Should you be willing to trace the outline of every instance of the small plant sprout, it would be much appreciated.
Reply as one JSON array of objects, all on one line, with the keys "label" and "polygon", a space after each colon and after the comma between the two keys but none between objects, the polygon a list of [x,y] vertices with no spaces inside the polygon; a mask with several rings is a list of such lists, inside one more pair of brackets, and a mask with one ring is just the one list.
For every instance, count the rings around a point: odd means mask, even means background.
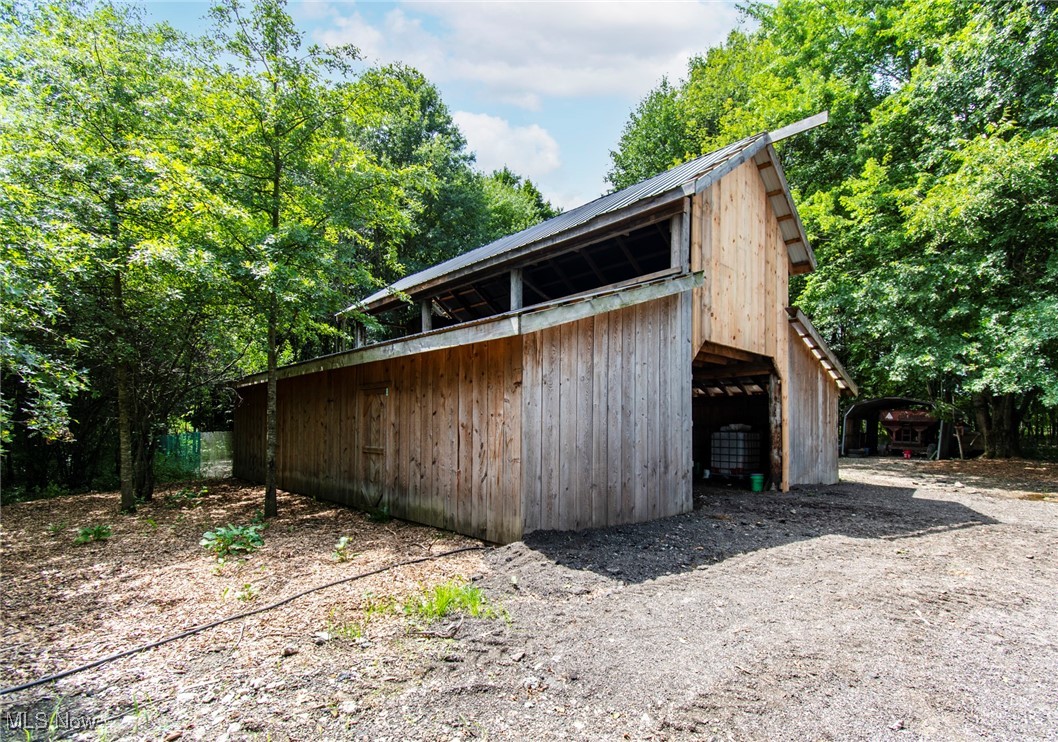
[{"label": "small plant sprout", "polygon": [[203,534],[200,544],[215,554],[219,559],[234,554],[250,554],[265,543],[260,533],[261,525],[243,525],[237,526],[229,524]]},{"label": "small plant sprout", "polygon": [[347,536],[340,537],[335,546],[334,557],[340,562],[345,562],[353,558],[359,554],[351,551],[349,548],[351,539]]},{"label": "small plant sprout", "polygon": [[171,508],[190,507],[195,507],[199,505],[201,500],[208,494],[208,488],[203,486],[198,490],[188,487],[183,488],[177,492],[169,494],[165,496],[165,502],[166,506]]},{"label": "small plant sprout", "polygon": [[46,527],[48,534],[53,537],[60,535],[67,528],[67,521],[64,520],[57,523],[49,523]]},{"label": "small plant sprout", "polygon": [[257,598],[259,594],[259,590],[249,583],[245,583],[242,587],[236,594],[237,599],[242,602],[250,602]]},{"label": "small plant sprout", "polygon": [[93,541],[105,541],[113,534],[110,526],[106,524],[99,524],[79,529],[77,537],[75,539],[76,544],[83,545]]}]

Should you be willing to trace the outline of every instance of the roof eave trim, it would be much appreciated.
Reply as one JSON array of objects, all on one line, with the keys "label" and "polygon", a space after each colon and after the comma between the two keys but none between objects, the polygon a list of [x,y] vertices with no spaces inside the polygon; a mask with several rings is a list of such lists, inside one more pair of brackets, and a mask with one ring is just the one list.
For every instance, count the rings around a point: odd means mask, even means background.
[{"label": "roof eave trim", "polygon": [[805,232],[798,210],[794,202],[786,176],[777,152],[774,147],[768,135],[766,148],[768,156],[771,160],[787,201],[797,229],[797,233],[803,245],[808,256],[808,263],[801,263],[793,264],[799,269],[792,272],[796,275],[814,271],[817,267],[817,261],[813,250]]},{"label": "roof eave trim", "polygon": [[714,168],[704,175],[686,184],[682,188],[683,194],[687,196],[698,195],[725,176],[747,162],[768,145],[767,135],[761,135],[757,141],[743,149],[739,154],[726,160],[723,165]]},{"label": "roof eave trim", "polygon": [[[789,321],[803,338],[807,337],[811,339],[825,357],[826,361],[832,365],[828,369],[821,359],[820,364],[837,383],[840,389],[843,381],[845,388],[841,391],[847,391],[853,396],[858,396],[859,392],[858,387],[836,356],[823,339],[807,316],[798,307],[787,307],[786,311],[789,315]],[[803,329],[804,335],[798,329],[798,325]]]}]

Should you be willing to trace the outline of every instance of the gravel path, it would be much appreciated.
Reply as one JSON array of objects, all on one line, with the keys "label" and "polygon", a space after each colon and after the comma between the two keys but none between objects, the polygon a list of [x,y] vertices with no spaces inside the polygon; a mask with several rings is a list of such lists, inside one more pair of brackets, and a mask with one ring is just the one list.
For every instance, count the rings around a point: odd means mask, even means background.
[{"label": "gravel path", "polygon": [[512,615],[509,627],[486,621],[465,626],[423,679],[392,698],[391,709],[359,720],[354,731],[367,737],[404,737],[746,739],[1056,739],[1058,729],[1058,504],[987,496],[944,476],[931,476],[909,466],[849,462],[840,485],[782,495],[699,487],[696,512],[661,522],[580,534],[540,534],[490,553],[491,572],[479,581]]}]

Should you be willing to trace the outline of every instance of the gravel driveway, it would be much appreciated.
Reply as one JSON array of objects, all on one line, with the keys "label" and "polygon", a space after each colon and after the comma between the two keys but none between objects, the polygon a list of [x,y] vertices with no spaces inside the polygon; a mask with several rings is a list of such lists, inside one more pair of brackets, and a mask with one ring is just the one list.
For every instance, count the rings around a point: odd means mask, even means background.
[{"label": "gravel driveway", "polygon": [[545,533],[491,552],[479,583],[510,612],[511,622],[467,621],[429,664],[421,681],[406,686],[373,715],[360,718],[350,732],[370,738],[777,739],[1058,739],[1058,503],[997,497],[908,465],[847,462],[840,485],[784,494],[698,487],[695,512],[656,523],[577,534]]}]

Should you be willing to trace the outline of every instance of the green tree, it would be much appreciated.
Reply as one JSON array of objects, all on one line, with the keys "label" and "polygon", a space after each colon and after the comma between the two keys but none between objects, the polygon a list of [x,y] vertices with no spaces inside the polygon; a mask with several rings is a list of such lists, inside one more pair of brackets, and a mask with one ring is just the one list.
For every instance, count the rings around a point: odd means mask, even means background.
[{"label": "green tree", "polygon": [[664,82],[631,116],[609,177],[615,185],[626,185],[672,165],[682,147],[684,159],[824,109],[831,111],[829,125],[778,145],[819,262],[819,270],[791,286],[797,302],[807,309],[868,394],[956,394],[957,401],[975,412],[992,456],[1017,454],[1019,421],[1034,402],[1054,404],[1053,306],[1046,291],[1054,281],[1054,139],[1058,115],[1058,8],[1051,3],[1016,0],[947,3],[927,0],[784,0],[750,4],[746,11],[759,24],[753,32],[735,31],[721,46],[692,61],[686,81],[673,89]]},{"label": "green tree", "polygon": [[[200,335],[182,321],[191,315],[182,299],[209,295],[209,259],[189,237],[197,230],[188,203],[197,186],[182,158],[177,122],[184,118],[179,92],[184,73],[176,58],[179,38],[165,26],[145,26],[134,11],[102,4],[88,13],[75,6],[45,5],[24,9],[9,6],[5,14],[3,124],[3,165],[6,177],[4,219],[11,230],[4,250],[13,256],[6,266],[14,275],[9,296],[32,281],[37,285],[24,311],[47,321],[29,321],[14,338],[23,360],[20,376],[36,391],[37,409],[59,410],[56,388],[68,395],[76,389],[72,369],[85,368],[76,383],[90,382],[93,394],[107,395],[107,384],[115,390],[122,510],[134,510],[137,496],[151,495],[152,442],[159,423],[178,402],[168,390],[179,386],[170,378],[157,379],[159,367],[185,368]],[[157,381],[166,393],[150,388]]]},{"label": "green tree", "polygon": [[[351,85],[357,53],[354,47],[323,49],[306,45],[280,0],[264,0],[247,9],[235,0],[224,0],[211,10],[215,25],[207,47],[211,60],[198,86],[199,135],[195,147],[199,167],[225,206],[212,209],[216,249],[247,309],[253,312],[264,332],[267,376],[266,482],[265,515],[276,515],[276,377],[281,339],[336,331],[331,319],[347,297],[374,283],[371,266],[394,260],[397,240],[411,225],[417,205],[406,197],[406,190],[427,175],[418,167],[391,169],[380,163],[358,143],[355,135],[363,120],[355,86]],[[377,234],[387,236],[381,244],[374,239]]]}]

